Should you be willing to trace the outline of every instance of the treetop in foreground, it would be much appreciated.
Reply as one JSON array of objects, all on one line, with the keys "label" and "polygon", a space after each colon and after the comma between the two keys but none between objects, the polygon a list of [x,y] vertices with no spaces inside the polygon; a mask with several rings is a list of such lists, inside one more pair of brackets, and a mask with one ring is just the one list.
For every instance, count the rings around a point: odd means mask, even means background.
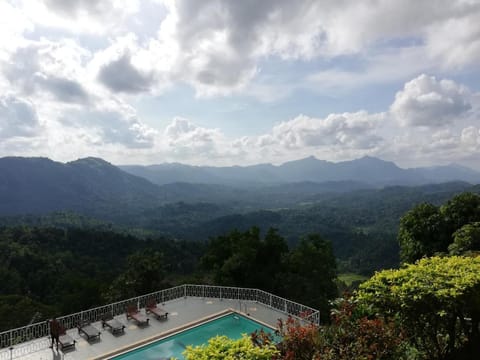
[{"label": "treetop in foreground", "polygon": [[403,326],[408,332],[416,346],[426,353],[428,359],[442,359],[460,349],[477,343],[480,339],[478,329],[480,318],[480,257],[468,257],[453,256],[425,258],[414,264],[409,264],[398,270],[386,270],[376,273],[372,278],[361,285],[357,295],[359,300],[379,313],[385,316],[399,319]]},{"label": "treetop in foreground", "polygon": [[197,347],[188,346],[184,353],[185,359],[188,360],[234,360],[238,359],[251,360],[269,360],[280,353],[279,352],[274,345],[256,346],[248,335],[243,335],[243,337],[237,340],[232,340],[225,336],[218,336],[210,339],[207,345],[195,346]]}]

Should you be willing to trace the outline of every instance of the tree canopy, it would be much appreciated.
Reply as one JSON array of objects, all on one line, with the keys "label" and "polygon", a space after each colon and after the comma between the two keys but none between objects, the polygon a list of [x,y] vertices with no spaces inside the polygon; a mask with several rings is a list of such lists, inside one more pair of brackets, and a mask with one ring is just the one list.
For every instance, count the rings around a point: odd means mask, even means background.
[{"label": "tree canopy", "polygon": [[[454,197],[444,205],[439,207],[428,203],[419,204],[406,213],[401,219],[398,236],[400,247],[400,255],[403,262],[411,263],[423,257],[433,256],[438,253],[448,253],[451,244],[456,242],[456,245],[452,245],[451,250],[456,254],[460,254],[466,251],[474,250],[478,245],[475,239],[473,223],[480,221],[480,196],[472,193],[463,193]],[[466,228],[462,231],[459,229],[471,223],[473,227]]]},{"label": "tree canopy", "polygon": [[234,231],[228,234],[211,239],[202,261],[206,270],[212,272],[214,280],[217,284],[233,286],[259,288],[320,309],[322,313],[328,314],[328,301],[337,295],[337,289],[335,284],[336,272],[336,263],[331,244],[317,234],[312,234],[300,240],[296,247],[289,249],[285,240],[273,229],[269,229],[262,239],[259,228],[254,227],[244,232]]},{"label": "tree canopy", "polygon": [[197,347],[188,346],[184,353],[185,359],[188,360],[235,360],[239,359],[246,360],[270,360],[279,353],[274,344],[259,346],[254,345],[250,337],[245,334],[241,339],[233,340],[225,336],[218,336],[210,339],[207,345],[195,346]]},{"label": "tree canopy", "polygon": [[480,318],[480,257],[474,258],[453,256],[426,258],[397,270],[386,270],[376,273],[372,278],[360,285],[358,296],[359,300],[376,311],[388,318],[398,318],[404,328],[409,334],[416,346],[427,354],[429,359],[442,359],[451,354],[457,349],[465,345],[465,340],[470,344],[477,344],[480,340],[478,330]]}]

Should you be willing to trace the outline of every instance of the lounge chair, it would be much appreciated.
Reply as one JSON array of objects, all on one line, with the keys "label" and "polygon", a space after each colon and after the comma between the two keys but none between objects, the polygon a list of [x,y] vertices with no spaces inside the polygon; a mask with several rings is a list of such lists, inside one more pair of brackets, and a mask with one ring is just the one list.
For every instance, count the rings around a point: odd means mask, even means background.
[{"label": "lounge chair", "polygon": [[102,328],[108,327],[110,330],[112,334],[120,333],[120,332],[124,333],[125,331],[125,325],[116,319],[114,318],[112,314],[105,314],[102,319]]},{"label": "lounge chair", "polygon": [[59,343],[62,351],[69,348],[75,347],[75,345],[76,341],[70,336],[66,333],[66,331],[64,327],[60,325]]},{"label": "lounge chair", "polygon": [[168,313],[167,311],[160,307],[159,307],[155,301],[156,300],[152,300],[148,302],[146,308],[146,312],[149,313],[149,312],[155,315],[155,316],[158,320],[163,319],[167,320]]},{"label": "lounge chair", "polygon": [[87,337],[87,341],[89,341],[100,338],[101,332],[96,328],[89,322],[84,322],[77,325],[78,330],[79,334],[82,333]]},{"label": "lounge chair", "polygon": [[126,313],[127,320],[129,319],[133,319],[140,325],[148,325],[149,321],[149,318],[145,315],[139,312],[136,306],[132,305],[127,308],[127,315]]}]

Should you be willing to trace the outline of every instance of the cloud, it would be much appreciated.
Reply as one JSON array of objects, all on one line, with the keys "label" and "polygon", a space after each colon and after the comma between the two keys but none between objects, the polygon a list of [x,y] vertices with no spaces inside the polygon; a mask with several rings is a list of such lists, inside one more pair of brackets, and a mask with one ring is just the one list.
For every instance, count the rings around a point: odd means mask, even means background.
[{"label": "cloud", "polygon": [[382,138],[375,134],[376,130],[381,124],[383,114],[371,115],[363,111],[355,113],[331,114],[324,119],[314,118],[303,115],[277,125],[273,128],[271,134],[259,137],[259,146],[279,145],[288,149],[297,149],[307,147],[337,147],[347,149],[365,150],[374,148],[382,142]]},{"label": "cloud", "polygon": [[474,150],[478,149],[480,146],[480,131],[477,127],[473,126],[469,126],[463,129],[462,128],[460,139],[462,144],[465,146]]},{"label": "cloud", "polygon": [[21,0],[19,4],[25,16],[33,22],[44,27],[59,29],[72,33],[82,34],[80,33],[102,34],[122,31],[127,20],[138,12],[139,8],[139,1],[135,0],[104,0],[100,1],[90,0],[41,0],[37,1]]},{"label": "cloud", "polygon": [[9,138],[20,137],[34,137],[41,131],[41,127],[39,121],[34,105],[26,100],[9,95],[0,97],[0,139],[4,140]]},{"label": "cloud", "polygon": [[106,12],[111,11],[112,5],[110,1],[83,0],[43,0],[44,2],[51,10],[56,11],[68,16],[75,17],[79,16],[83,12],[84,12],[93,16],[102,14]]},{"label": "cloud", "polygon": [[71,111],[64,114],[60,120],[62,126],[79,130],[84,134],[85,140],[93,146],[100,147],[106,144],[117,144],[132,149],[152,148],[155,142],[156,131],[147,126],[138,119],[134,113],[126,113],[121,111],[104,109],[105,110],[79,111]]},{"label": "cloud", "polygon": [[154,81],[152,74],[143,74],[136,68],[132,64],[130,55],[126,53],[116,60],[102,66],[98,75],[99,81],[114,92],[136,93],[148,91],[152,85]]},{"label": "cloud", "polygon": [[88,53],[70,41],[53,43],[48,41],[41,42],[31,42],[15,50],[15,51],[3,65],[3,70],[6,77],[12,85],[17,86],[23,94],[28,95],[34,94],[38,96],[46,92],[59,102],[86,104],[89,100],[89,95],[84,87],[78,79],[81,78],[82,58]]},{"label": "cloud", "polygon": [[180,118],[176,118],[165,128],[164,135],[165,139],[168,145],[169,151],[175,156],[185,157],[184,156],[193,157],[191,156],[206,158],[213,156],[214,157],[219,157],[222,151],[225,150],[225,139],[223,134],[217,129],[211,129],[200,127],[186,119]]},{"label": "cloud", "polygon": [[48,91],[55,96],[57,100],[67,103],[79,103],[86,104],[89,100],[89,96],[86,91],[81,84],[73,80],[58,77],[54,76],[49,76],[43,77],[39,76],[35,81],[40,85],[40,87]]},{"label": "cloud", "polygon": [[[302,0],[293,2],[286,0],[242,1],[196,0],[180,0],[167,3],[169,12],[159,33],[160,38],[170,37],[171,41],[176,44],[180,78],[193,86],[200,96],[224,95],[244,90],[259,72],[259,61],[272,56],[285,60],[308,61],[315,58],[329,59],[347,55],[361,56],[367,63],[369,75],[387,74],[390,79],[402,79],[426,67],[415,60],[420,54],[431,67],[447,67],[467,64],[471,65],[480,59],[479,25],[477,20],[480,15],[480,4],[457,1],[420,2],[409,0],[400,3],[383,0],[372,3],[345,1],[326,1]],[[398,63],[398,58],[388,56],[401,51],[407,59],[407,63],[401,62],[401,76],[392,70],[392,62]],[[353,75],[359,83],[371,81],[370,76],[356,76],[355,72],[336,69],[347,77]],[[328,70],[324,73],[318,72],[317,77],[324,78],[329,75]],[[450,26],[455,26],[454,34],[448,34]],[[450,45],[455,49],[454,53],[449,51]],[[441,41],[448,38],[448,45]],[[376,66],[384,64],[378,71]]]},{"label": "cloud", "polygon": [[476,66],[480,61],[480,22],[478,21],[480,14],[480,3],[476,2],[472,2],[471,4],[463,3],[463,12],[457,16],[452,16],[445,20],[436,22],[427,28],[425,37],[427,52],[431,58],[441,59],[444,68],[460,69],[470,66]]},{"label": "cloud", "polygon": [[450,80],[438,80],[434,77],[423,74],[418,77],[406,83],[403,90],[398,92],[390,109],[391,113],[405,126],[412,126],[441,127],[452,123],[462,116],[471,109],[471,105],[468,99],[470,95],[468,89]]}]

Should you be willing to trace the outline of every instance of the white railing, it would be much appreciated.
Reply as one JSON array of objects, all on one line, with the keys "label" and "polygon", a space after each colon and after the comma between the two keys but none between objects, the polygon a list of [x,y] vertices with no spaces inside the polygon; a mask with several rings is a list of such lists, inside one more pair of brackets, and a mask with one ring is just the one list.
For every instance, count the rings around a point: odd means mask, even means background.
[{"label": "white railing", "polygon": [[[320,322],[320,312],[310,307],[279,297],[275,295],[258,289],[186,284],[117,302],[57,318],[57,319],[67,330],[76,327],[77,324],[83,321],[88,320],[92,322],[99,321],[106,315],[116,316],[125,313],[127,306],[134,305],[138,308],[144,308],[147,302],[153,299],[158,303],[164,303],[171,300],[182,298],[191,297],[212,298],[245,301],[254,301],[281,312],[292,316],[298,319],[310,322],[318,325]],[[14,346],[27,341],[44,337],[49,335],[49,327],[46,321],[32,324],[22,327],[5,331],[0,333],[0,348],[5,348]]]}]

